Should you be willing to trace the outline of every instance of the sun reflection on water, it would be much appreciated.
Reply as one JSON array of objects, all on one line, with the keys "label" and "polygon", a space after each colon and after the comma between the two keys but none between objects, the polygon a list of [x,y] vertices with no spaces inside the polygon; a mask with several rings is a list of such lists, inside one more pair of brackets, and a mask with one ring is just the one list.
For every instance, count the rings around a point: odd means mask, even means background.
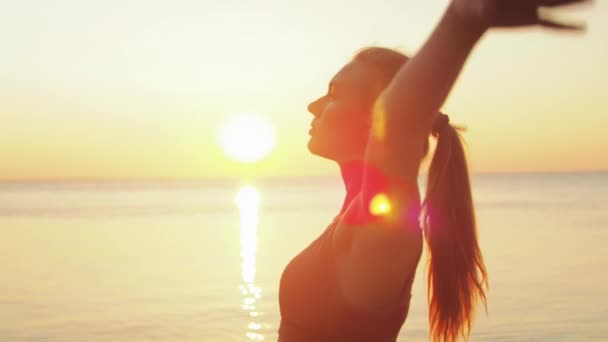
[{"label": "sun reflection on water", "polygon": [[259,332],[263,325],[258,320],[262,313],[257,310],[256,305],[257,301],[261,298],[261,288],[256,286],[255,282],[257,243],[257,231],[259,219],[259,205],[260,199],[259,192],[252,186],[244,186],[239,191],[235,200],[240,212],[240,228],[241,264],[242,278],[243,282],[240,287],[243,297],[242,304],[242,308],[248,315],[251,319],[247,327],[246,335],[247,339],[260,341],[264,340],[264,335]]}]

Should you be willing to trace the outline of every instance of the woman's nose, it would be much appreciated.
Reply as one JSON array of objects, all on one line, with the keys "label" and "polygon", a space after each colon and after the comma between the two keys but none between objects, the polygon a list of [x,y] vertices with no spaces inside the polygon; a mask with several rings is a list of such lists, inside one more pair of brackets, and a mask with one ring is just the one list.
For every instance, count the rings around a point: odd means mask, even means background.
[{"label": "woman's nose", "polygon": [[307,108],[309,112],[315,116],[317,116],[320,114],[321,110],[320,106],[321,98],[318,99],[310,103]]}]

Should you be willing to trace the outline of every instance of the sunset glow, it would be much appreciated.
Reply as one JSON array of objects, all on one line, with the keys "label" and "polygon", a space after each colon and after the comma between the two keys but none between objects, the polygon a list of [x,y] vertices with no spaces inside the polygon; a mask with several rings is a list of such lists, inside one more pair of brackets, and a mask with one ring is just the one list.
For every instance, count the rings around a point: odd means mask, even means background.
[{"label": "sunset glow", "polygon": [[[412,56],[420,47],[444,9],[448,1],[425,2],[401,1],[382,6],[374,2],[354,2],[346,15],[342,2],[307,1],[250,3],[229,1],[213,3],[132,0],[128,6],[115,1],[97,2],[67,0],[56,2],[8,2],[0,8],[0,37],[5,42],[0,70],[0,124],[4,129],[0,139],[0,179],[165,179],[243,177],[245,163],[249,175],[276,177],[336,176],[335,164],[310,154],[306,148],[311,117],[306,105],[325,93],[330,78],[359,50],[371,45],[393,48]],[[442,111],[449,115],[453,124],[466,126],[467,151],[472,172],[559,172],[608,170],[608,140],[604,138],[608,120],[608,102],[603,85],[608,84],[607,2],[597,2],[591,10],[579,14],[589,25],[586,34],[571,35],[530,28],[527,32],[490,31],[472,55]],[[373,124],[376,136],[382,137],[386,128],[381,111]],[[363,24],[374,17],[373,29]]]},{"label": "sunset glow", "polygon": [[271,153],[275,146],[276,141],[274,129],[270,123],[257,114],[251,113],[246,114],[241,114],[226,121],[220,129],[218,135],[219,143],[224,153],[233,160],[245,163],[249,163],[259,161]]}]

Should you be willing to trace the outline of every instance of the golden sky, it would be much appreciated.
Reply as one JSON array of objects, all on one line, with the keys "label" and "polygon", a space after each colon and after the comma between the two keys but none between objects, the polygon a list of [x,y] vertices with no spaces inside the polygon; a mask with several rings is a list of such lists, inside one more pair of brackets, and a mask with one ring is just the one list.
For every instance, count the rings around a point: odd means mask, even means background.
[{"label": "golden sky", "polygon": [[[381,2],[366,0],[217,1],[165,0],[100,1],[80,0],[36,1],[24,0],[0,3],[0,41],[3,47],[0,69],[0,179],[48,178],[180,178],[249,175],[284,176],[326,175],[337,172],[334,163],[309,155],[306,147],[310,117],[306,110],[307,103],[326,91],[328,79],[359,49],[370,44],[397,48],[411,55],[432,29],[447,2],[402,0]],[[490,32],[479,44],[444,109],[454,122],[468,126],[467,139],[473,172],[607,170],[608,141],[604,139],[608,116],[608,3],[597,1],[593,8],[567,15],[574,19],[586,18],[590,29],[585,35],[565,35],[538,31]],[[276,126],[278,145],[272,156],[254,165],[243,165],[227,160],[215,141],[218,128],[230,116],[243,110],[261,113]]]}]

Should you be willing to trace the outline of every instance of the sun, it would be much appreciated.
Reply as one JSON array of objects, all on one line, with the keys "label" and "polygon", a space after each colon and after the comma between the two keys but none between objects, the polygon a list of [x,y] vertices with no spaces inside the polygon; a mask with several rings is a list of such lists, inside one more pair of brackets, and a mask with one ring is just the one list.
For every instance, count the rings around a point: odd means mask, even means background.
[{"label": "sun", "polygon": [[248,163],[259,161],[268,156],[274,150],[276,143],[275,130],[272,124],[257,113],[239,113],[224,122],[218,130],[218,142],[225,155],[231,159],[239,162]]}]

